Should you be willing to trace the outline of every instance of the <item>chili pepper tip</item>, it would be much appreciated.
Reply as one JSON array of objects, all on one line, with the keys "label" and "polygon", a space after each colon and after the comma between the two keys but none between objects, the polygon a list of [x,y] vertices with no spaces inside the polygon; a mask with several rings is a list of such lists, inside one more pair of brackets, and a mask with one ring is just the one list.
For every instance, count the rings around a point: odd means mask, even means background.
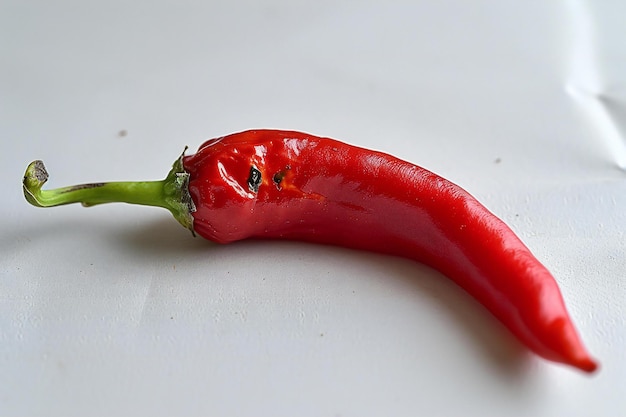
[{"label": "chili pepper tip", "polygon": [[597,371],[599,367],[599,366],[598,362],[593,359],[589,357],[585,357],[577,360],[573,363],[574,366],[579,369],[585,372],[589,373],[593,373]]}]

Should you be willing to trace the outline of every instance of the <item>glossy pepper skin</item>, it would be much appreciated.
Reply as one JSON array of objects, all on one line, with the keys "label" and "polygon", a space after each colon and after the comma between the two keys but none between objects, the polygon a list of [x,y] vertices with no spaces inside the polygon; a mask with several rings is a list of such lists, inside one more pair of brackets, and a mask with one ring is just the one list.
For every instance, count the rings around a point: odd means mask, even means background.
[{"label": "glossy pepper skin", "polygon": [[168,208],[180,223],[205,238],[221,244],[249,238],[288,239],[335,245],[401,256],[429,265],[446,275],[480,302],[529,348],[544,358],[591,372],[598,367],[582,343],[569,316],[556,282],[550,273],[532,254],[513,231],[462,188],[423,168],[386,154],[349,145],[335,140],[292,131],[252,130],[209,140],[193,155],[180,157],[164,181],[87,184],[50,190],[41,190],[49,175],[40,160],[29,165],[23,180],[24,195],[32,205],[47,207],[78,202],[88,206],[117,201]]},{"label": "glossy pepper skin", "polygon": [[550,273],[532,254],[513,231],[462,188],[429,171],[386,154],[347,145],[334,140],[291,131],[255,130],[206,141],[195,154],[183,158],[184,169],[190,174],[189,191],[196,205],[193,227],[196,233],[214,242],[227,243],[248,238],[266,238],[289,239],[328,244],[403,256],[433,267],[452,279],[486,307],[532,350],[546,359],[571,365],[591,373],[597,365],[584,348],[568,314],[556,282]]}]

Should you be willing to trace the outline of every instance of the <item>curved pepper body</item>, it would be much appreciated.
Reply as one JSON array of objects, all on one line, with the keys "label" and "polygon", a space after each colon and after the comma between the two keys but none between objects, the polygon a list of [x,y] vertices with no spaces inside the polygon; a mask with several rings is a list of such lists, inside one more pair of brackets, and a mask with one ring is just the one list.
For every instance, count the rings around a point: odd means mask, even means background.
[{"label": "curved pepper body", "polygon": [[433,267],[453,280],[486,307],[532,350],[546,359],[571,365],[588,372],[595,370],[596,364],[586,351],[569,317],[556,282],[550,273],[508,227],[462,188],[425,169],[386,154],[356,147],[334,140],[292,131],[258,130],[239,133],[207,141],[196,154],[183,157],[184,168],[189,174],[189,191],[196,207],[193,217],[193,229],[200,235],[215,242],[226,243],[248,238],[279,238],[337,245],[406,257]]}]

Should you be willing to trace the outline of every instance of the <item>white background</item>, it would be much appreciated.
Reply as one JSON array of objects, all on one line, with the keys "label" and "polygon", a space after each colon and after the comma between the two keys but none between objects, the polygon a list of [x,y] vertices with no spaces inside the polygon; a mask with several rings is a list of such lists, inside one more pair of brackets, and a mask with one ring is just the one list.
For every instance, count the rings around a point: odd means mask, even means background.
[{"label": "white background", "polygon": [[[59,415],[389,416],[430,415],[531,416],[624,415],[626,411],[626,296],[625,273],[626,179],[623,140],[626,123],[626,52],[623,34],[626,12],[618,1],[322,1],[112,1],[104,2],[4,0],[0,12],[0,415]],[[388,152],[428,168],[465,187],[512,227],[556,276],[571,314],[589,350],[601,361],[602,369],[592,377],[531,355],[474,300],[437,272],[410,261],[337,248],[287,242],[241,242],[223,247],[192,237],[165,210],[123,205],[37,209],[25,203],[19,183],[28,162],[43,158],[50,173],[50,188],[91,181],[161,179],[185,144],[195,150],[205,139],[250,128],[297,129]]]}]

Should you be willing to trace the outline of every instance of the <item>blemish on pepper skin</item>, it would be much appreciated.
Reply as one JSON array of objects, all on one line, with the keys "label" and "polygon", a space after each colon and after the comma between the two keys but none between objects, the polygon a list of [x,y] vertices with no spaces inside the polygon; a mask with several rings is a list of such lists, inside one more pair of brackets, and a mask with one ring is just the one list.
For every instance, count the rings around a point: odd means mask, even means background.
[{"label": "blemish on pepper skin", "polygon": [[272,179],[278,190],[282,189],[281,185],[280,185],[287,173],[287,171],[291,170],[291,165],[287,164],[289,165],[286,165],[284,170],[279,171],[275,173]]},{"label": "blemish on pepper skin", "polygon": [[281,172],[277,172],[273,177],[273,182],[278,186],[282,180],[284,178],[285,174],[282,170]]},{"label": "blemish on pepper skin", "polygon": [[261,171],[259,171],[253,164],[250,169],[249,176],[247,181],[250,191],[257,193],[261,184],[262,180],[262,176]]}]

